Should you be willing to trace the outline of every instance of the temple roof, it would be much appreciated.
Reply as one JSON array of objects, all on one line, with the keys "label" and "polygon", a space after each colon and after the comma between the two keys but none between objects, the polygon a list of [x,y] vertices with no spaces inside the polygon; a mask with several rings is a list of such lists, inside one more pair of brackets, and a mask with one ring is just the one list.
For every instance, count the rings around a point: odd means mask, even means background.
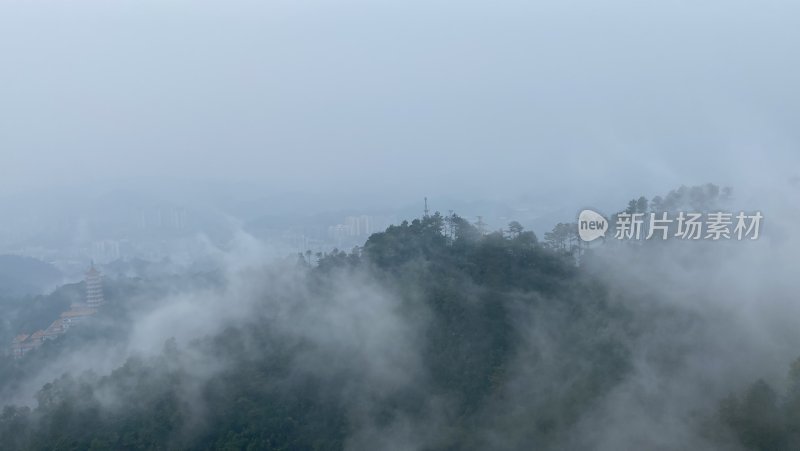
[{"label": "temple roof", "polygon": [[63,318],[71,318],[89,316],[94,315],[97,311],[94,309],[87,309],[83,310],[73,310],[62,313],[61,316]]}]

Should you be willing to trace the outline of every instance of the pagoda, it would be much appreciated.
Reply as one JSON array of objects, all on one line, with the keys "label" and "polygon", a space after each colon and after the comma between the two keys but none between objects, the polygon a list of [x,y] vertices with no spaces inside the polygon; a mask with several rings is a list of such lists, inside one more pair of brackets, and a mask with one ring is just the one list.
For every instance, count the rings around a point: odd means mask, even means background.
[{"label": "pagoda", "polygon": [[102,274],[98,271],[96,269],[92,261],[90,269],[86,273],[85,284],[86,282],[86,306],[90,309],[96,309],[105,303],[102,284]]}]

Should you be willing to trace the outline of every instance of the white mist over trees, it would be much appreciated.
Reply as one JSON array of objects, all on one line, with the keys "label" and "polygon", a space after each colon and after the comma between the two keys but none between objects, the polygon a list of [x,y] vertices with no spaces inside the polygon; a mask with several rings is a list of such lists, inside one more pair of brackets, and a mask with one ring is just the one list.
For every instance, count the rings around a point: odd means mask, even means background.
[{"label": "white mist over trees", "polygon": [[[751,242],[656,241],[602,246],[587,252],[576,267],[573,253],[539,241],[519,224],[511,223],[508,230],[484,234],[460,216],[435,215],[389,227],[352,252],[334,251],[310,266],[304,257],[266,266],[256,258],[257,241],[243,237],[228,253],[225,272],[151,280],[121,278],[109,284],[108,305],[97,322],[79,333],[48,344],[4,371],[0,393],[18,405],[6,407],[0,420],[0,435],[11,448],[90,447],[97,449],[139,448],[376,449],[618,449],[633,445],[648,449],[793,449],[795,370],[785,379],[800,346],[793,319],[798,312],[791,262],[798,242],[781,232],[798,215],[778,201],[768,204],[769,222],[762,238]],[[687,199],[715,206],[732,201],[711,186],[675,190],[668,196],[679,209]],[[705,193],[704,198],[675,196],[692,190]]]},{"label": "white mist over trees", "polygon": [[[36,0],[0,0],[0,345],[43,329],[87,296],[82,274],[93,259],[104,274],[103,303],[87,322],[15,359],[0,355],[0,450],[82,449],[375,450],[800,450],[800,282],[797,272],[800,177],[800,58],[800,4],[785,0],[533,0],[337,0]],[[621,215],[717,210],[764,213],[759,240],[614,240],[614,224]],[[605,241],[581,242],[574,222],[580,210],[604,213],[610,226]]]}]

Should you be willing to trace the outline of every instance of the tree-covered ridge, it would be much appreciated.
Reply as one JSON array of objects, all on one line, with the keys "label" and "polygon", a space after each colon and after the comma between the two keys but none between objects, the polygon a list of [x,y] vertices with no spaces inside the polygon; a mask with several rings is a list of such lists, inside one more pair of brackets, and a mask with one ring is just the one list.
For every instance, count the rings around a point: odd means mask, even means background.
[{"label": "tree-covered ridge", "polygon": [[[282,294],[266,293],[263,306],[254,319],[181,347],[169,342],[160,357],[132,358],[123,366],[103,378],[90,374],[65,376],[43,387],[34,409],[7,407],[0,419],[0,439],[10,449],[388,449],[377,437],[394,434],[398,424],[429,421],[436,424],[428,437],[417,437],[427,449],[487,449],[493,443],[486,430],[507,435],[508,447],[555,446],[588,407],[618,382],[629,369],[624,339],[627,317],[623,309],[614,307],[601,283],[581,273],[570,258],[539,245],[534,234],[512,223],[507,232],[484,233],[458,216],[443,217],[438,214],[391,227],[371,237],[362,248],[350,253],[336,252],[323,256],[313,268],[303,265],[298,269],[305,288]],[[277,323],[268,310],[276,305],[269,297],[287,297],[291,309],[323,309],[335,300],[342,281],[366,280],[399,302],[392,309],[411,330],[409,341],[415,347],[408,364],[420,368],[384,367],[347,356],[370,343],[344,348],[347,366],[335,361],[319,366],[329,357],[318,349],[329,345],[292,331],[312,325]],[[410,352],[390,342],[380,349],[388,354]],[[389,381],[386,388],[370,389],[370,376]],[[216,367],[199,378],[193,368]],[[559,382],[543,392],[539,385]],[[393,373],[414,375],[408,380]]]},{"label": "tree-covered ridge", "polygon": [[[608,216],[609,228],[605,236],[610,238],[616,234],[618,220],[621,214],[634,215],[640,215],[645,219],[652,215],[668,213],[675,213],[682,211],[693,213],[701,213],[715,211],[719,211],[727,205],[732,198],[732,189],[728,187],[721,188],[717,185],[710,183],[704,185],[684,186],[671,190],[665,196],[657,195],[650,199],[644,196],[629,200],[626,207]],[[549,231],[544,234],[544,246],[556,251],[580,256],[586,248],[578,235],[578,224],[573,222],[561,223],[557,224]],[[669,230],[674,233],[675,225],[670,225]]]},{"label": "tree-covered ridge", "polygon": [[[193,341],[167,340],[161,353],[132,357],[117,369],[101,376],[75,371],[44,386],[32,408],[7,406],[0,418],[0,448],[19,449],[392,449],[447,450],[591,449],[602,425],[612,425],[599,450],[625,444],[631,415],[653,415],[647,421],[662,421],[665,385],[687,383],[687,392],[699,391],[712,371],[695,378],[689,359],[708,359],[726,337],[710,338],[730,324],[724,299],[716,304],[705,296],[704,277],[727,274],[707,269],[720,264],[719,253],[710,246],[681,247],[674,253],[661,246],[608,246],[575,258],[575,224],[560,224],[541,241],[514,221],[504,230],[491,232],[456,215],[445,216],[435,213],[373,234],[361,248],[315,255],[303,254],[286,268],[248,269],[246,273],[208,278],[213,286],[235,285],[246,279],[245,289],[216,289],[217,304],[242,308],[247,314]],[[716,403],[730,389],[737,390],[752,379],[740,375],[715,384],[722,389],[669,412],[687,435],[678,440],[668,436],[674,429],[659,431],[661,443],[699,444],[698,449],[792,450],[798,448],[797,369],[793,369],[784,395],[761,381],[745,392]],[[629,212],[655,212],[659,208],[719,208],[731,194],[710,185],[676,190],[662,198],[631,200]],[[109,337],[124,340],[124,328],[94,328],[49,344],[14,366],[13,378],[34,373],[37,363],[58,356],[62,350]],[[111,302],[106,314],[113,325],[134,322],[124,303]],[[124,287],[112,299],[125,299]],[[190,278],[184,288],[199,284]]]},{"label": "tree-covered ridge", "polygon": [[763,380],[756,381],[741,394],[731,394],[719,403],[718,419],[722,425],[726,426],[726,432],[734,436],[737,442],[743,445],[746,449],[762,451],[787,451],[800,449],[800,358],[791,365],[788,375],[785,391],[779,394],[775,389]]}]

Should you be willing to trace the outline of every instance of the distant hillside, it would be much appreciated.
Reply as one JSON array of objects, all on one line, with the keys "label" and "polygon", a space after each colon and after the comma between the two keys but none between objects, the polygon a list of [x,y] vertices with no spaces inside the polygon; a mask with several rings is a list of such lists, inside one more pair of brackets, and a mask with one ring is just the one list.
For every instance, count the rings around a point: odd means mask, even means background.
[{"label": "distant hillside", "polygon": [[30,294],[38,294],[56,287],[62,280],[62,274],[57,268],[50,264],[34,258],[12,255],[0,255],[0,296],[6,297]]},{"label": "distant hillside", "polygon": [[[39,391],[35,408],[6,406],[0,415],[0,444],[8,449],[245,449],[274,450],[415,449],[443,451],[469,449],[558,449],[559,443],[590,407],[616,386],[630,368],[625,332],[601,335],[592,331],[629,331],[627,311],[611,304],[601,283],[580,271],[571,257],[539,245],[535,235],[524,231],[484,234],[461,217],[433,215],[372,235],[361,249],[318,256],[317,263],[303,255],[292,268],[250,273],[260,281],[270,281],[249,300],[226,289],[203,310],[248,305],[246,315],[225,327],[207,322],[209,335],[191,342],[168,340],[161,355],[133,357],[106,376],[80,372],[54,380]],[[6,387],[38,361],[53,361],[47,358],[61,343],[57,342],[9,366]],[[437,426],[418,446],[401,446],[394,427],[426,428],[429,423]],[[498,448],[486,436],[503,433],[509,446]],[[197,406],[203,413],[202,420],[191,411]],[[350,446],[358,439],[371,446]],[[114,339],[99,334],[98,343]],[[370,443],[385,435],[386,443]],[[103,399],[115,399],[107,409]],[[180,320],[163,323],[180,327]],[[543,336],[544,344],[529,339]]]}]

